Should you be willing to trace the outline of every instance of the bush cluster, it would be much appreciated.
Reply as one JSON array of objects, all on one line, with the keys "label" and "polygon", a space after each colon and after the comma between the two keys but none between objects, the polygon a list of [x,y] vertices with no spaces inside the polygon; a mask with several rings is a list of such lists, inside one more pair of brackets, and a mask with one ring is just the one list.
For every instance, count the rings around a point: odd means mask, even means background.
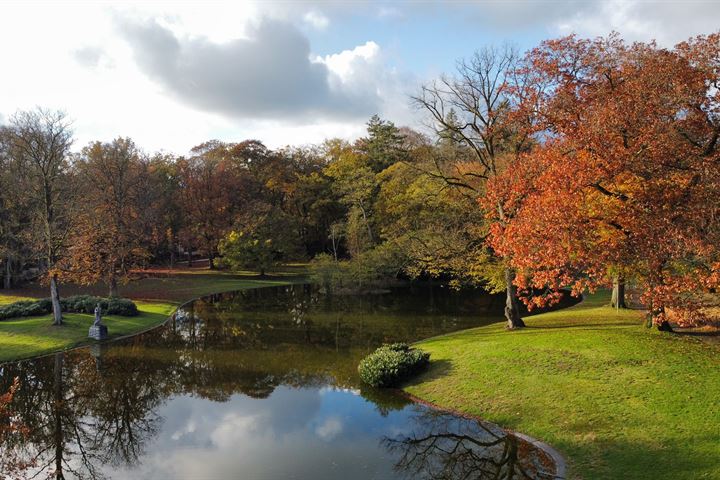
[{"label": "bush cluster", "polygon": [[403,342],[389,345],[384,345],[363,359],[359,364],[358,371],[363,381],[375,387],[395,387],[403,380],[427,367],[429,363],[430,354],[421,350],[413,348]]},{"label": "bush cluster", "polygon": [[[100,303],[103,315],[135,316],[139,314],[137,307],[131,300],[119,298],[108,298],[110,299],[87,295],[78,295],[64,298],[61,299],[61,308],[63,312],[74,313],[83,313],[92,314],[97,304]],[[48,298],[44,298],[46,299],[21,301],[0,307],[0,320],[12,318],[34,316],[47,314],[52,312],[52,301]]]}]

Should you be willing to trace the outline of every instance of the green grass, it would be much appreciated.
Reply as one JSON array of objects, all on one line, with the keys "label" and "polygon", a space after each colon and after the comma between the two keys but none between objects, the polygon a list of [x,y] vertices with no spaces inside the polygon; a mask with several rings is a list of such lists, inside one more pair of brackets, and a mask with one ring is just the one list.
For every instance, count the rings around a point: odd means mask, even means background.
[{"label": "green grass", "polygon": [[[173,312],[177,305],[194,298],[212,293],[276,285],[284,285],[303,280],[299,268],[264,278],[246,271],[240,274],[202,270],[174,271],[133,281],[121,288],[122,295],[135,301],[141,314],[135,317],[107,316],[102,319],[108,326],[110,338],[116,338],[140,332],[161,324]],[[4,320],[0,322],[0,362],[22,359],[51,353],[96,342],[87,338],[88,330],[93,321],[93,316],[84,314],[64,314],[65,326],[53,327],[51,315]],[[0,294],[0,306],[17,301],[48,296],[47,287],[40,285],[31,285],[8,295]],[[72,285],[62,285],[61,294],[68,296],[82,293],[100,295],[106,295],[106,287],[99,285],[84,287]]]},{"label": "green grass", "polygon": [[286,285],[291,282],[285,278],[276,278],[244,277],[219,273],[191,273],[175,276],[146,278],[126,285],[122,291],[123,295],[132,298],[140,298],[148,300],[170,300],[182,302],[201,296],[221,292],[268,286]]},{"label": "green grass", "polygon": [[605,306],[609,299],[607,293],[600,293],[571,308],[527,318],[528,329],[507,333],[500,324],[483,327],[423,341],[418,346],[432,353],[430,370],[405,387],[409,393],[447,408],[469,413],[548,442],[562,452],[568,461],[570,478],[597,479],[720,479],[720,348],[691,337],[665,334],[645,328],[639,311],[617,311]]},{"label": "green grass", "polygon": [[[62,327],[52,326],[52,316],[48,315],[7,320],[0,322],[0,362],[25,358],[46,354],[94,342],[87,338],[88,330],[94,321],[94,316],[90,314],[71,314],[64,314],[65,323]],[[103,322],[108,326],[110,338],[116,338],[142,331],[162,323],[174,311],[175,305],[168,303],[151,303],[137,301],[140,315],[133,317],[109,316],[103,317]]]}]

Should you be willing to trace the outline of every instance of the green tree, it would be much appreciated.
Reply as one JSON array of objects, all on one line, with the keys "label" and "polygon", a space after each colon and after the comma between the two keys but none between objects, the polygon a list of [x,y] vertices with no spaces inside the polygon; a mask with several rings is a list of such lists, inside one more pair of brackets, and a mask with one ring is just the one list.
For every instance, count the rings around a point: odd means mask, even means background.
[{"label": "green tree", "polygon": [[483,213],[478,209],[475,197],[460,189],[449,188],[444,179],[426,172],[436,168],[436,163],[448,150],[448,146],[426,146],[411,151],[412,163],[397,163],[378,175],[381,184],[376,203],[376,213],[382,238],[386,242],[393,242],[403,251],[407,261],[404,271],[412,277],[426,276],[438,278],[450,278],[454,283],[471,284],[481,284],[492,291],[504,290],[504,281],[495,261],[482,240],[486,234],[486,224]]},{"label": "green tree", "polygon": [[223,264],[234,270],[247,269],[259,271],[262,276],[280,262],[299,259],[303,255],[300,240],[297,234],[297,226],[295,220],[280,210],[264,204],[258,204],[248,210],[245,216],[239,217],[234,229],[227,234],[220,242],[219,251],[222,256]]},{"label": "green tree", "polygon": [[333,159],[323,173],[332,179],[332,187],[347,209],[346,222],[346,231],[347,245],[351,255],[355,256],[372,247],[376,242],[373,224],[373,205],[378,186],[375,173],[367,162],[367,157],[360,154],[347,143],[329,144],[329,156]]},{"label": "green tree", "polygon": [[380,119],[379,115],[373,115],[367,124],[367,129],[368,135],[358,141],[358,150],[367,156],[367,164],[373,172],[377,173],[396,163],[406,160],[408,156],[405,146],[405,137],[397,127],[392,122]]}]

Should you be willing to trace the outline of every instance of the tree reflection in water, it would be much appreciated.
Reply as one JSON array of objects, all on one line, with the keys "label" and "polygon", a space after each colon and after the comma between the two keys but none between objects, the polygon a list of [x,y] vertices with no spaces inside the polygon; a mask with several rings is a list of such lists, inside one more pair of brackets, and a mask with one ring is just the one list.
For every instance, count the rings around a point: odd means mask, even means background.
[{"label": "tree reflection in water", "polygon": [[[481,424],[445,414],[432,414],[428,407],[413,406],[405,397],[363,386],[357,375],[358,360],[384,342],[410,341],[480,324],[485,321],[473,313],[492,300],[469,292],[466,299],[448,291],[437,294],[399,292],[390,296],[365,298],[320,296],[311,287],[299,286],[215,295],[187,305],[165,327],[121,342],[0,366],[0,392],[7,391],[16,376],[21,384],[11,406],[27,429],[27,436],[9,436],[0,447],[1,456],[15,454],[29,465],[24,478],[57,478],[100,479],[104,472],[137,468],[156,443],[168,411],[164,406],[180,396],[208,401],[202,409],[221,409],[217,403],[230,403],[238,393],[259,401],[269,398],[278,386],[319,392],[326,387],[346,391],[348,396],[360,395],[367,401],[341,420],[348,422],[347,431],[353,431],[352,421],[373,423],[375,431],[357,425],[354,435],[373,435],[369,438],[346,437],[347,449],[354,452],[371,444],[373,450],[363,450],[362,462],[390,475],[393,461],[383,456],[377,439],[388,429],[414,421],[413,435],[400,439],[386,439],[385,444],[398,456],[397,469],[410,475],[427,470],[431,478],[542,478],[543,459],[516,438],[503,436]],[[347,399],[327,404],[336,417],[351,400]],[[426,313],[428,299],[432,299],[433,314]],[[282,411],[293,411],[292,398]],[[345,454],[336,438],[339,456]],[[301,431],[315,432],[315,426]]]},{"label": "tree reflection in water", "polygon": [[147,440],[157,432],[162,420],[154,411],[163,398],[163,386],[149,368],[141,362],[123,362],[123,366],[111,365],[111,370],[122,369],[123,375],[102,375],[107,365],[99,369],[95,358],[84,351],[54,354],[53,358],[5,365],[3,373],[3,383],[8,378],[19,377],[22,386],[15,397],[13,407],[28,431],[27,438],[9,437],[0,448],[0,454],[13,454],[30,465],[25,474],[27,478],[48,478],[64,479],[68,473],[79,479],[103,479],[101,472],[103,465],[132,464],[142,455]]},{"label": "tree reflection in water", "polygon": [[390,453],[398,457],[395,468],[398,473],[414,479],[423,478],[443,480],[478,479],[510,480],[515,479],[555,479],[553,460],[543,451],[523,440],[493,425],[433,410],[425,410],[413,418],[415,426],[411,434],[392,438],[386,437],[381,442]]}]

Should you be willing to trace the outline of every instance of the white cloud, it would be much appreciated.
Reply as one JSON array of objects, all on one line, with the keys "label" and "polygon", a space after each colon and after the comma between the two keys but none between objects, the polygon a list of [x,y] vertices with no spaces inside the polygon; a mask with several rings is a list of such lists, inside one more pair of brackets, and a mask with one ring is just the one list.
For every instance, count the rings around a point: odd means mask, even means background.
[{"label": "white cloud", "polygon": [[554,20],[555,28],[559,34],[577,33],[586,37],[604,36],[615,30],[627,41],[644,41],[657,40],[659,44],[668,47],[695,35],[717,31],[720,27],[717,21],[720,16],[720,2],[696,0],[654,2],[638,0],[606,0],[593,2],[588,9],[580,12],[565,12],[563,16]]},{"label": "white cloud", "polygon": [[400,125],[414,124],[416,120],[409,106],[408,96],[416,91],[419,81],[413,74],[400,72],[387,64],[382,48],[375,41],[367,41],[366,43],[351,49],[321,57],[316,57],[315,61],[325,64],[331,72],[330,83],[331,88],[344,91],[353,96],[368,95],[372,92],[380,100],[377,106],[377,110],[373,112],[391,120]]},{"label": "white cloud", "polygon": [[[441,20],[472,36],[473,29],[502,25],[504,35],[513,36],[532,29],[545,30],[548,37],[574,32],[584,36],[605,35],[615,29],[630,41],[657,38],[661,45],[671,45],[690,36],[718,30],[720,2],[697,0],[666,2],[603,0],[577,2],[569,0],[512,2],[490,1],[481,4],[387,3],[375,7],[349,2],[258,2],[168,3],[159,1],[124,3],[7,3],[0,6],[0,43],[8,48],[3,49],[3,74],[0,80],[0,112],[6,120],[16,110],[40,106],[63,109],[73,118],[77,149],[92,140],[109,140],[118,135],[129,136],[148,150],[164,149],[181,153],[212,137],[233,142],[255,137],[273,147],[288,144],[318,142],[331,135],[352,139],[362,135],[368,116],[374,112],[401,125],[418,125],[417,113],[409,109],[408,94],[414,93],[422,79],[412,72],[413,65],[395,67],[413,61],[402,56],[401,40],[378,40],[369,29],[359,44],[335,48],[330,35],[318,31],[368,24],[353,24],[359,15],[383,28],[393,28],[393,20],[401,17],[411,40],[428,22]],[[182,53],[174,59],[196,63],[149,76],[149,71],[167,59],[152,57],[140,68],[137,53],[119,33],[113,20],[119,16],[137,24],[153,22],[179,43]],[[265,46],[255,45],[280,67],[260,72],[261,62],[249,73],[231,62],[226,46],[260,38],[256,27],[264,19],[286,27],[279,29],[305,48],[291,56],[296,68],[289,64],[288,44],[268,45],[274,35],[262,36]],[[445,59],[461,55],[456,38],[449,40]],[[239,86],[248,90],[244,99],[222,93]],[[278,104],[261,87],[273,87],[284,95]],[[222,61],[210,65],[208,55],[197,54],[206,48]],[[233,76],[243,76],[243,82],[231,80]],[[178,71],[184,78],[169,78]]]},{"label": "white cloud", "polygon": [[325,65],[311,61],[309,40],[290,23],[264,19],[248,28],[248,38],[238,38],[225,42],[214,42],[205,37],[178,36],[154,19],[137,22],[120,17],[118,23],[123,36],[131,47],[134,59],[141,71],[181,102],[203,111],[219,113],[238,118],[287,118],[291,120],[305,119],[310,115],[329,117],[350,117],[366,114],[365,107],[378,101],[371,92],[355,92],[351,96],[341,89],[331,90],[328,81],[328,71]]},{"label": "white cloud", "polygon": [[314,28],[318,30],[324,30],[329,26],[330,22],[329,18],[319,12],[315,11],[308,11],[303,17],[304,22]]},{"label": "white cloud", "polygon": [[[331,135],[352,139],[362,135],[366,118],[376,111],[384,111],[389,99],[378,96],[376,85],[367,80],[377,73],[362,73],[363,68],[378,72],[385,67],[377,62],[379,45],[357,49],[358,60],[347,58],[343,68],[340,59],[327,65],[311,60],[311,46],[296,60],[305,62],[309,70],[320,68],[322,74],[313,86],[305,84],[292,99],[301,104],[299,117],[290,100],[279,106],[287,111],[266,115],[248,114],[246,118],[226,114],[232,107],[233,97],[204,97],[195,91],[178,102],[178,93],[137,65],[137,53],[118,32],[115,19],[119,17],[138,22],[154,21],[186,49],[192,46],[219,47],[253,37],[253,28],[264,14],[254,4],[205,6],[178,4],[168,13],[166,4],[138,4],[116,7],[101,4],[43,5],[44,15],[37,15],[37,5],[4,5],[0,17],[0,42],[4,45],[23,45],[3,50],[4,75],[0,81],[0,111],[6,118],[17,110],[41,106],[65,110],[74,121],[75,149],[95,140],[107,141],[117,136],[129,136],[148,151],[162,149],[183,154],[195,145],[214,137],[233,142],[255,137],[273,147],[289,144],[317,143]],[[333,71],[334,67],[354,70],[363,81],[342,80],[340,71]],[[298,85],[296,76],[286,72],[269,77]],[[261,101],[260,90],[252,89],[242,93],[255,102]],[[200,76],[202,67],[198,66],[198,76],[184,77],[193,81],[201,79],[220,81],[221,76],[210,79]],[[271,56],[268,62],[287,68],[287,63]],[[308,42],[301,32],[295,31],[297,42]],[[253,71],[262,87],[270,83]],[[280,93],[287,95],[293,88],[282,88]],[[239,68],[234,73],[247,75]]]},{"label": "white cloud", "polygon": [[319,438],[320,438],[324,441],[331,441],[341,433],[343,429],[343,425],[341,419],[337,417],[328,417],[319,425],[315,428],[315,432]]},{"label": "white cloud", "polygon": [[379,59],[380,48],[378,44],[372,41],[368,41],[363,45],[356,47],[351,50],[345,50],[339,53],[327,55],[323,57],[317,57],[316,61],[323,63],[344,83],[351,82],[354,75],[360,73],[366,66],[374,64]]},{"label": "white cloud", "polygon": [[257,432],[260,424],[268,419],[262,419],[262,416],[257,414],[244,415],[240,415],[234,412],[228,412],[222,419],[222,420],[210,434],[209,436],[212,441],[212,445],[218,448],[229,448],[246,442],[248,437],[250,437]]}]

